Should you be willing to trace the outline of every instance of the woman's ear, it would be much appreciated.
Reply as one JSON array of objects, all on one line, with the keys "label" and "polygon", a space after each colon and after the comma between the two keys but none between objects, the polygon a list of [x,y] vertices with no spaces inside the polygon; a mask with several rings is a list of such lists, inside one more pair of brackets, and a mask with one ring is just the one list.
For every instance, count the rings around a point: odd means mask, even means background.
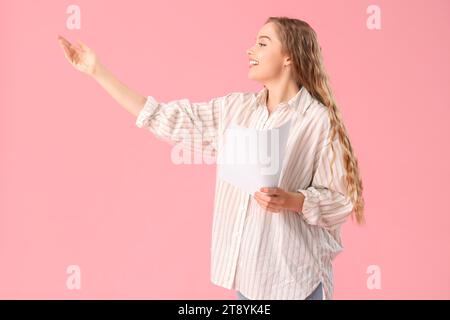
[{"label": "woman's ear", "polygon": [[291,63],[291,59],[292,58],[288,57],[286,58],[285,59],[284,66],[287,66],[291,64],[292,62]]}]

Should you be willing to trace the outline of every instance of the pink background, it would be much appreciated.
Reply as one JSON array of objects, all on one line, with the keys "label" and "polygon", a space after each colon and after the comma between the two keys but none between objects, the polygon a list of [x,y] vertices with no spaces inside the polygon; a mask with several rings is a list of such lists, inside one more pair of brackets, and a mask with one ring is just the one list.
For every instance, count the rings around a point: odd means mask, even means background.
[{"label": "pink background", "polygon": [[[135,118],[125,111],[97,83],[69,66],[57,42],[58,32],[73,42],[80,38],[97,53],[105,65],[125,83],[145,95],[152,95],[161,101],[185,98],[201,101],[236,91],[256,91],[262,87],[247,78],[248,62],[245,50],[251,46],[259,29],[268,16],[286,15],[308,21],[318,34],[333,88],[357,154],[363,178],[367,225],[360,227],[350,219],[341,231],[345,250],[334,260],[335,299],[450,299],[450,272],[449,147],[450,1],[445,1],[245,1],[32,1],[0,0],[0,298],[235,299],[235,293],[210,283],[210,236],[213,206],[215,165],[174,165],[170,158],[171,147],[135,125]],[[66,9],[72,3],[81,7],[81,30],[66,29]],[[81,290],[69,290],[66,286],[66,267],[73,264],[81,267]],[[366,7],[375,3],[381,7],[381,30],[368,30]],[[370,290],[367,286],[367,267],[376,264],[381,270],[381,289]]]}]

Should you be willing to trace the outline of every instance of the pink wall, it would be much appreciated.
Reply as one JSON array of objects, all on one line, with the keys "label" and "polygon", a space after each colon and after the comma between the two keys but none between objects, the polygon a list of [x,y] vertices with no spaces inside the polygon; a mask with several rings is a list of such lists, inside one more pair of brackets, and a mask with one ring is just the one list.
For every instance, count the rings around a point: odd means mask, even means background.
[{"label": "pink wall", "polygon": [[[335,299],[450,299],[450,211],[448,207],[450,170],[449,136],[450,1],[276,1],[270,2],[242,1],[24,1],[0,0],[0,298],[56,298],[235,299],[235,293],[210,283],[210,235],[213,205],[215,165],[174,165],[170,158],[171,147],[135,125],[135,118],[125,111],[92,80],[75,70],[67,63],[57,42],[58,33],[73,41],[80,39],[94,49],[103,61],[122,81],[146,95],[153,95],[161,101],[183,98],[201,101],[235,91],[259,91],[260,85],[247,79],[248,63],[246,51],[267,16],[286,15],[305,20],[317,31],[334,91],[359,160],[365,191],[367,225],[362,227],[349,220],[341,232],[345,249],[335,260]],[[76,3],[81,9],[81,30],[66,29],[66,7]],[[368,30],[366,9],[371,3],[381,7],[381,30]],[[68,290],[66,267],[77,264],[81,269],[81,290]],[[367,268],[375,264],[381,272],[381,289],[369,289]]]}]

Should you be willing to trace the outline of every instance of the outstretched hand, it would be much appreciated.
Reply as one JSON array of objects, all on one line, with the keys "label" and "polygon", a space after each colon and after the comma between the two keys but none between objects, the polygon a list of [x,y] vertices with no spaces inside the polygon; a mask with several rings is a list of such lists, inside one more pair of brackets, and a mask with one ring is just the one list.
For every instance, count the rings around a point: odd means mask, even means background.
[{"label": "outstretched hand", "polygon": [[58,34],[58,41],[60,45],[63,50],[65,56],[69,63],[76,69],[80,71],[89,75],[93,75],[97,68],[100,63],[98,56],[85,44],[79,40],[77,41],[77,45],[72,44],[66,39]]}]

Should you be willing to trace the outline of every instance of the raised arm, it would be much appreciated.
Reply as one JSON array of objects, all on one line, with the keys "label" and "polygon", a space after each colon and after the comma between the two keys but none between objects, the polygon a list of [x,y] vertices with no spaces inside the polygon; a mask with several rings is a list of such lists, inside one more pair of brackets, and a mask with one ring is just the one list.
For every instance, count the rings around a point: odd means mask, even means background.
[{"label": "raised arm", "polygon": [[101,63],[99,58],[92,49],[82,42],[78,40],[78,45],[73,44],[61,36],[58,36],[58,40],[61,47],[67,60],[75,69],[88,75],[94,79],[126,110],[136,117],[143,108],[147,98],[143,95],[130,88],[120,81]]},{"label": "raised arm", "polygon": [[152,96],[148,96],[144,107],[141,111],[136,119],[136,123],[137,127],[147,129],[159,138],[171,144],[182,143],[184,148],[188,149],[192,152],[196,152],[205,153],[212,157],[216,156],[217,146],[217,140],[221,116],[224,109],[233,93],[222,96],[213,98],[207,101],[201,102],[193,102],[188,98],[174,100],[167,102],[162,102],[158,101]]}]

